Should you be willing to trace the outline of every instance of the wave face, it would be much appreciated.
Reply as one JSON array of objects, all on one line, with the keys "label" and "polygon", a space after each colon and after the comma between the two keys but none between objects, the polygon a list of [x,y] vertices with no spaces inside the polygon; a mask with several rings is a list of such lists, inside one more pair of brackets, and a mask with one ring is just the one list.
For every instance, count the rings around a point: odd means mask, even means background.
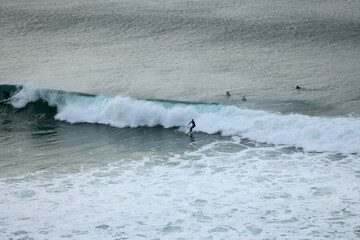
[{"label": "wave face", "polygon": [[45,102],[52,109],[56,107],[55,119],[72,123],[86,123],[105,124],[120,128],[129,127],[148,127],[161,126],[165,128],[177,128],[181,131],[187,131],[187,124],[193,118],[196,123],[195,132],[201,132],[209,134],[219,133],[225,136],[238,136],[260,142],[279,145],[288,145],[302,148],[306,151],[325,152],[334,152],[347,154],[360,153],[360,119],[356,117],[342,117],[332,118],[312,117],[298,114],[284,115],[262,111],[243,109],[234,106],[215,104],[192,103],[149,100],[139,100],[121,96],[112,97],[89,95],[28,87],[18,87],[17,91],[8,102],[15,108],[25,108],[29,102]]}]

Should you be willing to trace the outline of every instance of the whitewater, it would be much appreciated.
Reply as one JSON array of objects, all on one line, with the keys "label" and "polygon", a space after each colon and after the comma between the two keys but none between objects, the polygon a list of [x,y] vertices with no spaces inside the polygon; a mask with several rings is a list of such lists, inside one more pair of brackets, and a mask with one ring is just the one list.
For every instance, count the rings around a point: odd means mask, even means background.
[{"label": "whitewater", "polygon": [[2,217],[2,235],[8,238],[21,238],[28,236],[38,239],[147,239],[283,239],[356,239],[359,233],[358,212],[359,204],[356,200],[358,195],[359,170],[353,173],[359,159],[353,156],[342,159],[332,160],[323,155],[313,155],[307,158],[301,153],[284,152],[279,149],[266,147],[249,148],[233,141],[234,151],[228,151],[222,142],[215,142],[193,151],[188,151],[184,154],[171,156],[166,160],[154,156],[141,158],[131,161],[124,159],[113,164],[89,170],[85,169],[75,172],[41,171],[23,176],[10,178],[0,183],[0,188],[3,193],[1,205]]}]

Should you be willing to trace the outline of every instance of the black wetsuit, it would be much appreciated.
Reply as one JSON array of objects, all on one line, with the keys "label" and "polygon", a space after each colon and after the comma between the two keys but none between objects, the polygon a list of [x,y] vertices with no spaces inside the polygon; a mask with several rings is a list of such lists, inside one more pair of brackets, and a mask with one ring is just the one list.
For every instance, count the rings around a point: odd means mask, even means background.
[{"label": "black wetsuit", "polygon": [[189,124],[192,123],[192,127],[191,125],[189,133],[190,132],[191,134],[193,127],[194,129],[196,125],[193,119]]}]

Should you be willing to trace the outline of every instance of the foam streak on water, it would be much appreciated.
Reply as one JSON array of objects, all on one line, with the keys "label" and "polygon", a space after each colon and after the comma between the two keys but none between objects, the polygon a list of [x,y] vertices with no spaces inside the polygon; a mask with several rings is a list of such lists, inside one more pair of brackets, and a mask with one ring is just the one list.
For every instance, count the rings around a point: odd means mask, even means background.
[{"label": "foam streak on water", "polygon": [[357,166],[359,160],[357,156],[339,157],[335,160],[325,154],[316,154],[310,155],[290,150],[264,147],[250,148],[238,143],[238,139],[233,142],[215,142],[204,146],[196,151],[190,151],[182,155],[174,155],[167,160],[148,157],[132,161],[123,160],[98,169],[80,171],[74,174],[44,171],[1,180],[0,187],[2,194],[0,209],[2,213],[0,234],[8,238],[16,236],[44,239],[70,238],[75,239],[137,239],[142,237],[146,239],[275,239],[354,239],[359,236],[360,226],[358,222],[360,204],[357,197],[360,193],[359,184],[360,170]]}]

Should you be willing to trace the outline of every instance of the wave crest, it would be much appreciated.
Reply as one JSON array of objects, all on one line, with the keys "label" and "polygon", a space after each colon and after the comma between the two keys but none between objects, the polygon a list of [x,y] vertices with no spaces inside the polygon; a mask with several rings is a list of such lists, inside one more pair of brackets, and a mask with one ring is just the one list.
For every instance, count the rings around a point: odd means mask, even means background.
[{"label": "wave crest", "polygon": [[240,136],[260,142],[289,145],[302,148],[306,151],[352,153],[360,153],[360,119],[355,117],[344,117],[332,118],[312,117],[298,114],[284,115],[255,110],[243,109],[234,106],[194,103],[181,103],[161,101],[140,100],[116,96],[116,97],[95,96],[25,87],[12,97],[11,104],[16,108],[25,107],[27,103],[39,100],[45,101],[51,106],[57,107],[57,113],[55,119],[72,123],[91,123],[106,124],[117,127],[138,127],[145,126],[152,127],[160,125],[166,128],[177,127],[184,132],[188,123],[192,118],[197,122],[194,131],[211,134],[220,133],[226,136]]}]

